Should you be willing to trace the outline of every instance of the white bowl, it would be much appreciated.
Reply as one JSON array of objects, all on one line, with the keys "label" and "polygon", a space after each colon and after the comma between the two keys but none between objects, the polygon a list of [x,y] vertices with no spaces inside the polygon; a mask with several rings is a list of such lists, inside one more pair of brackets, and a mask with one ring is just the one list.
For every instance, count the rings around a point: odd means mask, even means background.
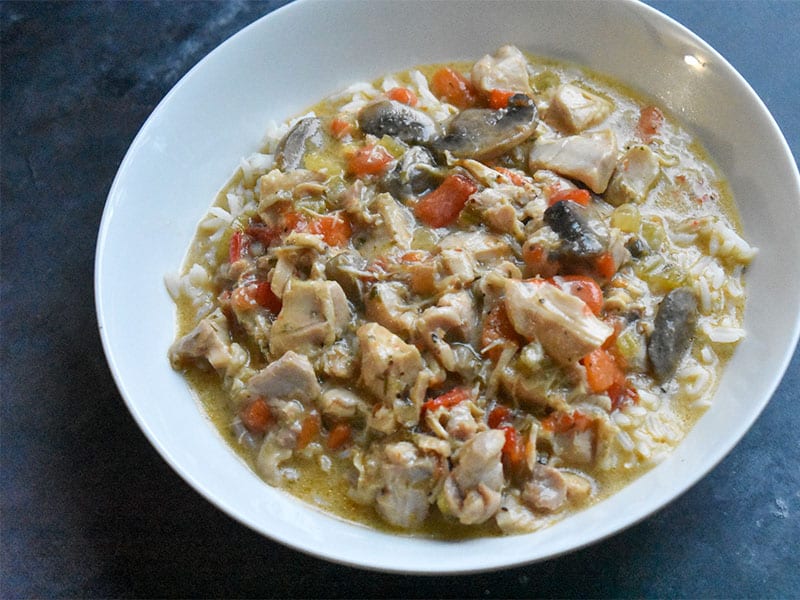
[{"label": "white bowl", "polygon": [[[123,398],[147,437],[174,469],[210,501],[244,524],[287,545],[335,561],[375,569],[413,573],[466,572],[517,565],[567,552],[612,534],[649,515],[686,490],[727,454],[753,423],[780,381],[799,335],[800,239],[800,178],[786,142],[764,105],[737,72],[709,46],[672,20],[636,2],[530,2],[498,0],[487,11],[484,3],[449,0],[405,2],[387,0],[320,2],[301,0],[270,14],[229,39],[191,70],[160,103],[129,148],[109,194],[98,238],[95,285],[99,325],[107,358]],[[182,376],[171,369],[166,354],[175,332],[175,308],[162,283],[164,274],[177,271],[199,220],[242,157],[257,150],[269,119],[283,120],[346,85],[418,64],[459,59],[474,60],[504,43],[512,43],[532,53],[573,61],[610,75],[651,96],[674,113],[700,138],[729,179],[742,216],[747,239],[762,250],[749,273],[745,326],[749,332],[725,372],[713,405],[669,459],[612,497],[539,533],[513,537],[447,542],[388,535],[330,517],[263,483],[228,447],[205,416]]]}]

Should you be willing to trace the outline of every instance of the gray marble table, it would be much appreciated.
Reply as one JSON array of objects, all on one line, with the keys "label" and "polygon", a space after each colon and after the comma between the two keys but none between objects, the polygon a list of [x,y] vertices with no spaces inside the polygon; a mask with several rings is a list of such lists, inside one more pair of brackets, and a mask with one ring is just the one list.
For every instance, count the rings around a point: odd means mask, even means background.
[{"label": "gray marble table", "polygon": [[[567,597],[800,597],[800,355],[797,351],[778,391],[745,439],[714,471],[668,507],[618,535],[567,556],[506,571],[467,576],[427,578],[370,573],[325,562],[270,542],[230,519],[198,495],[156,454],[127,412],[107,368],[96,329],[92,289],[94,243],[105,198],[118,165],[141,124],[171,86],[211,49],[248,23],[285,3],[276,0],[261,2],[0,2],[0,185],[2,217],[0,299],[0,597],[216,596]],[[719,50],[755,88],[782,127],[796,158],[800,155],[798,67],[800,60],[800,2],[756,1],[653,2],[649,3],[692,29]]]}]

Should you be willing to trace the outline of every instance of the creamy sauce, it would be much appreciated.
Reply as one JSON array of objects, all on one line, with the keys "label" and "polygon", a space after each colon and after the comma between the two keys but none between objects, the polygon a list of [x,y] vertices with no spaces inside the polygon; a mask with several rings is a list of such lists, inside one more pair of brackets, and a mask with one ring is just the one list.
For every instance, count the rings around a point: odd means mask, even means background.
[{"label": "creamy sauce", "polygon": [[[659,227],[694,219],[717,218],[733,231],[740,231],[738,215],[728,187],[698,143],[667,114],[652,149],[660,156],[660,175],[644,202],[636,205],[642,223],[651,225],[651,235],[658,239]],[[354,502],[347,491],[354,484],[353,447],[333,451],[326,450],[321,440],[315,440],[304,450],[298,451],[281,466],[297,474],[283,479],[282,488],[316,508],[350,521],[401,534],[450,539],[503,534],[493,518],[480,525],[460,525],[433,508],[422,526],[406,528],[394,527],[379,516],[373,505]],[[558,84],[572,83],[610,102],[615,108],[601,126],[614,130],[620,142],[620,155],[637,142],[634,130],[642,107],[650,104],[645,98],[606,77],[548,60],[529,58],[529,73],[535,97],[546,96]],[[242,409],[241,400],[233,400],[216,372],[191,367],[184,371],[211,421],[229,445],[258,473],[257,451],[239,441],[232,428]],[[556,514],[537,513],[542,526],[611,495],[656,464],[641,453],[633,452],[621,459],[615,468],[597,463],[581,468],[594,484],[594,491],[588,499],[574,502]],[[671,416],[668,426],[677,427],[675,443],[686,434],[708,405],[684,394],[682,384],[667,382],[661,392],[646,372],[632,373],[632,381],[648,393],[663,396],[662,406]],[[688,354],[698,364],[711,370],[711,385],[700,394],[702,400],[711,397],[718,375],[733,352],[735,343],[717,343],[697,336]],[[225,263],[231,240],[230,231],[212,241],[203,233],[199,233],[187,255],[185,271],[193,264],[207,265],[212,270]],[[322,167],[340,175],[343,185],[347,183],[347,159],[341,144],[328,143],[306,155],[306,168]],[[188,334],[198,323],[198,306],[190,296],[178,298],[178,339]],[[311,109],[327,130],[350,98],[325,99]],[[228,210],[228,193],[255,188],[257,177],[239,171],[218,197],[214,205]],[[256,371],[269,364],[256,342],[239,332],[233,338],[247,348],[250,367]],[[745,296],[724,296],[724,310],[734,326],[740,326]],[[512,152],[497,159],[499,164],[531,174],[525,160]],[[369,260],[381,255],[387,246],[383,243],[358,247]],[[397,84],[415,88],[411,70],[393,76]],[[418,224],[413,237],[421,247],[430,243],[424,228]],[[443,65],[431,65],[417,68],[429,81]],[[650,323],[656,306],[647,293],[645,302],[649,303],[643,315]],[[472,64],[458,63],[448,66],[468,74]],[[540,421],[548,412],[540,407],[529,410]],[[353,383],[347,387],[363,395],[363,387]],[[224,286],[212,284],[214,297],[223,291]],[[718,323],[713,311],[700,317]],[[408,434],[392,434],[391,439],[411,439]],[[325,210],[324,201],[312,206],[321,213]],[[725,279],[731,277],[731,269],[725,264]],[[382,78],[372,84],[380,90]],[[500,396],[513,407],[506,394]],[[365,438],[355,434],[355,442]]]}]

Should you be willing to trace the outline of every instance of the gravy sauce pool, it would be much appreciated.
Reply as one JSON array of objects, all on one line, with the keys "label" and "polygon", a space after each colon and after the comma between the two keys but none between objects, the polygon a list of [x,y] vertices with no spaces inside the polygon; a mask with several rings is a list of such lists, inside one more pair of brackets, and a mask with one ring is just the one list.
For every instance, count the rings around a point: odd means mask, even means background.
[{"label": "gravy sauce pool", "polygon": [[[272,247],[251,233],[277,215],[264,201],[260,179],[274,169],[285,127],[272,134],[262,152],[247,160],[217,198],[192,243],[181,275],[170,288],[178,308],[177,340],[169,358],[184,373],[214,425],[229,445],[262,477],[320,510],[367,526],[403,534],[448,539],[520,533],[536,530],[613,494],[661,460],[707,409],[721,372],[740,338],[744,302],[743,271],[755,253],[739,236],[741,228],[730,190],[699,143],[670,116],[651,111],[649,101],[615,81],[568,64],[526,56],[527,83],[538,112],[536,133],[518,145],[480,162],[525,179],[526,193],[511,202],[522,229],[518,234],[487,227],[483,210],[467,202],[450,230],[501,234],[511,247],[509,258],[519,272],[498,283],[533,295],[557,286],[560,277],[588,277],[603,289],[603,307],[594,318],[609,332],[590,351],[624,373],[607,386],[602,371],[592,380],[588,360],[551,360],[564,349],[541,347],[546,334],[523,335],[524,327],[509,297],[514,291],[489,292],[488,268],[451,288],[420,294],[423,309],[437,306],[436,299],[468,290],[485,333],[493,307],[512,314],[513,340],[502,339],[500,356],[483,353],[471,376],[461,376],[413,333],[397,336],[422,350],[423,363],[439,377],[417,400],[420,419],[409,427],[377,422],[376,410],[387,402],[370,395],[356,364],[346,377],[329,375],[314,358],[314,372],[324,388],[340,387],[364,400],[373,416],[333,417],[313,402],[295,402],[299,415],[286,417],[288,403],[269,404],[266,431],[246,413],[259,396],[250,379],[278,361],[268,335],[280,309],[265,310],[272,297],[231,309],[239,289],[260,290],[261,279],[239,279],[232,263],[249,260],[276,290],[279,268],[268,253],[286,242],[287,223]],[[447,69],[465,76],[479,110],[513,110],[491,107],[493,88],[482,89],[471,62],[416,67],[330,97],[309,109],[325,133],[322,142],[302,141],[301,160],[307,170],[326,169],[326,195],[313,199],[284,187],[280,201],[320,215],[342,210],[342,204],[329,201],[363,179],[371,202],[386,186],[380,181],[410,149],[425,145],[397,140],[387,133],[366,139],[358,124],[365,108],[409,89],[419,102],[415,109],[431,116],[441,131],[459,111],[437,94],[436,81]],[[607,190],[590,194],[592,179],[544,166],[531,158],[539,141],[590,136],[610,129],[617,140],[615,174],[639,158],[632,149],[657,157],[657,175],[638,197],[612,176]],[[590,216],[609,232],[604,242],[611,265],[565,258],[564,243],[540,218],[552,204],[547,196],[566,190],[599,206]],[[474,490],[454,475],[471,440],[480,434],[497,441],[497,431],[505,431],[500,460],[504,483],[492,493],[500,507],[482,506],[485,514],[476,518],[462,505]],[[673,373],[663,380],[656,376],[658,357],[650,356],[662,303],[678,289],[697,306],[690,341]],[[474,180],[477,191],[494,189],[481,167],[435,153],[436,180],[421,192],[395,198],[413,237],[408,252],[429,251],[433,261],[446,231],[433,236],[415,207],[453,172]],[[353,238],[345,243],[373,266],[396,241],[370,232],[380,221],[365,226],[351,211]],[[437,467],[425,476],[439,480],[434,489],[417,490],[407,476],[388,475],[408,466],[390,455],[401,443],[420,460],[432,459]],[[532,398],[523,384],[530,355],[557,374],[544,398]],[[197,327],[222,306],[224,361],[198,341]],[[370,143],[390,158],[385,170],[360,176],[352,172],[352,154]],[[553,106],[562,100],[567,114],[610,106],[607,116],[587,126],[569,126]],[[286,457],[265,473],[262,440],[272,434]],[[473,402],[469,432],[449,431],[455,405]],[[343,422],[352,436],[340,448],[328,448],[331,430]],[[319,430],[305,445],[297,441],[311,414]],[[502,49],[485,63],[502,72],[502,60],[517,55]],[[655,133],[642,140],[643,115],[655,116]],[[329,132],[343,121],[353,132],[337,141]],[[434,403],[454,390],[466,397],[452,405]],[[425,418],[426,411],[441,410],[439,433]],[[348,352],[360,351],[352,330],[336,335],[349,341]],[[551,260],[537,263],[526,259],[541,248]],[[348,296],[357,323],[370,322]],[[582,106],[568,104],[575,91],[586,92]],[[324,243],[317,252],[330,254],[328,232],[321,230]],[[512,87],[513,70],[494,79]],[[242,252],[233,236],[244,236],[249,249]],[[314,225],[304,225],[293,232],[314,234]],[[250,334],[253,327],[267,328],[263,338]],[[561,393],[557,388],[567,380],[575,389]],[[580,437],[589,435],[589,450],[580,448]],[[390,489],[393,481],[408,486],[404,492]],[[448,338],[451,349],[466,341]],[[364,220],[379,212],[363,208]],[[294,270],[294,279],[314,276]],[[505,179],[500,194],[514,185]]]}]

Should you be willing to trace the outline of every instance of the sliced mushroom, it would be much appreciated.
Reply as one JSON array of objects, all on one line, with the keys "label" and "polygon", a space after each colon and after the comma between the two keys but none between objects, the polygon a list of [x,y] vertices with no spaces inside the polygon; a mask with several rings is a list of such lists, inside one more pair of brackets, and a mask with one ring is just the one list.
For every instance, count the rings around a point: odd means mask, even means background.
[{"label": "sliced mushroom", "polygon": [[499,110],[483,109],[468,109],[461,112],[450,122],[446,135],[434,141],[431,146],[436,151],[441,153],[448,151],[457,158],[473,158],[477,160],[491,159],[502,154],[530,138],[535,131],[538,121],[538,114],[533,100],[525,94],[515,94],[510,99],[507,107]]},{"label": "sliced mushroom", "polygon": [[275,157],[276,165],[283,171],[290,171],[300,168],[305,154],[309,146],[318,147],[323,143],[320,120],[315,117],[306,117],[297,122],[287,133],[279,143],[276,149]]},{"label": "sliced mushroom", "polygon": [[548,208],[544,213],[544,221],[554,232],[558,234],[562,241],[559,253],[567,258],[585,258],[600,255],[605,249],[598,236],[589,226],[583,210],[578,204],[570,201],[559,201]]},{"label": "sliced mushroom", "polygon": [[660,303],[654,324],[654,329],[648,344],[648,354],[654,375],[659,382],[664,382],[673,376],[682,357],[689,347],[695,328],[697,317],[697,300],[694,294],[690,289],[684,287],[673,290]]},{"label": "sliced mushroom", "polygon": [[358,125],[363,132],[377,136],[389,135],[409,144],[428,143],[436,135],[436,127],[434,121],[425,114],[402,103],[390,100],[381,100],[367,105],[361,109],[358,115]]},{"label": "sliced mushroom", "polygon": [[437,187],[442,180],[442,176],[430,151],[420,146],[413,146],[405,152],[393,170],[386,174],[382,180],[382,188],[397,198],[402,199],[421,195]]}]

